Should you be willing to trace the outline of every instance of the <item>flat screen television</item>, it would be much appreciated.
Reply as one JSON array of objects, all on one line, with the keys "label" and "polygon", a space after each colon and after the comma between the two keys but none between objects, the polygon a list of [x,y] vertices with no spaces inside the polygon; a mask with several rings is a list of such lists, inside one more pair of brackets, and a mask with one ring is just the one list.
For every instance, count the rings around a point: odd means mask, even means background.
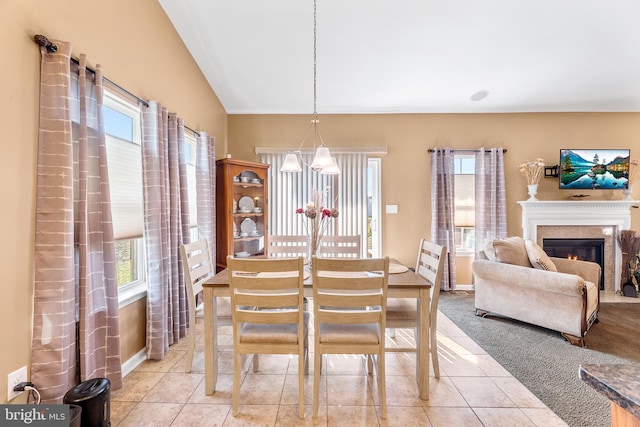
[{"label": "flat screen television", "polygon": [[618,190],[624,190],[628,188],[628,180],[630,160],[630,149],[564,149],[560,151],[559,176],[559,183],[560,189],[581,190],[585,189]]}]

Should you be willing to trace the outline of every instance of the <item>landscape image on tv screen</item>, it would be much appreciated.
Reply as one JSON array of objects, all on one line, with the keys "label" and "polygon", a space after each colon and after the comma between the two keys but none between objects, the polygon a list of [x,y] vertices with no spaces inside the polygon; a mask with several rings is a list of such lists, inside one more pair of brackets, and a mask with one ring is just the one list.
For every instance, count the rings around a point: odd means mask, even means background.
[{"label": "landscape image on tv screen", "polygon": [[584,149],[571,150],[566,149],[560,151],[560,160],[559,171],[560,189],[616,189],[623,190],[628,188],[628,179],[630,159],[630,149],[602,149],[598,150]]}]

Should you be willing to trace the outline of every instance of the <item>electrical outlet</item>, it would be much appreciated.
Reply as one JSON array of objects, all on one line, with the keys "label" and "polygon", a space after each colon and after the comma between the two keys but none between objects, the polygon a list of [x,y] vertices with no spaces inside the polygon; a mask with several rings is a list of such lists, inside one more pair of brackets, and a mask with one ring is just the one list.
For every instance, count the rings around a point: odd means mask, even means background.
[{"label": "electrical outlet", "polygon": [[22,382],[27,382],[27,367],[25,366],[9,374],[7,378],[7,401],[10,401],[22,393],[24,391],[14,391],[15,386]]}]

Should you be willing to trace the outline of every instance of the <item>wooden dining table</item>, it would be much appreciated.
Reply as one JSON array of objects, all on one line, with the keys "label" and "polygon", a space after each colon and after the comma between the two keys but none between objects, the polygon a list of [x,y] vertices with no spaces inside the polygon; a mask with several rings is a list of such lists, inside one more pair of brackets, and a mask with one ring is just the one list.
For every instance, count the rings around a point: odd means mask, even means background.
[{"label": "wooden dining table", "polygon": [[[418,387],[419,395],[422,400],[429,400],[429,354],[430,290],[431,284],[409,269],[403,273],[389,274],[388,287],[388,298],[416,298],[418,302],[418,309],[416,337],[416,380]],[[215,392],[218,372],[217,308],[216,297],[229,297],[229,280],[228,269],[223,269],[203,284],[205,360],[205,393],[210,396]],[[311,297],[313,293],[312,275],[304,280],[305,295]],[[401,264],[395,260],[391,260],[391,264]]]}]

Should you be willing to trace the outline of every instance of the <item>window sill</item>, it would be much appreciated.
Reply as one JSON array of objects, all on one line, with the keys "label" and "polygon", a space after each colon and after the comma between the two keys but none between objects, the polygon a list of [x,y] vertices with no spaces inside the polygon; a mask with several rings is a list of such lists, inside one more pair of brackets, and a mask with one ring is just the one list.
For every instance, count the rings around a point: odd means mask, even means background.
[{"label": "window sill", "polygon": [[128,285],[123,289],[119,289],[118,295],[119,303],[119,308],[122,308],[134,302],[147,296],[147,286],[146,282],[142,281],[135,284]]},{"label": "window sill", "polygon": [[475,256],[475,251],[472,249],[463,250],[457,249],[455,253],[455,256],[458,257],[471,257]]}]

